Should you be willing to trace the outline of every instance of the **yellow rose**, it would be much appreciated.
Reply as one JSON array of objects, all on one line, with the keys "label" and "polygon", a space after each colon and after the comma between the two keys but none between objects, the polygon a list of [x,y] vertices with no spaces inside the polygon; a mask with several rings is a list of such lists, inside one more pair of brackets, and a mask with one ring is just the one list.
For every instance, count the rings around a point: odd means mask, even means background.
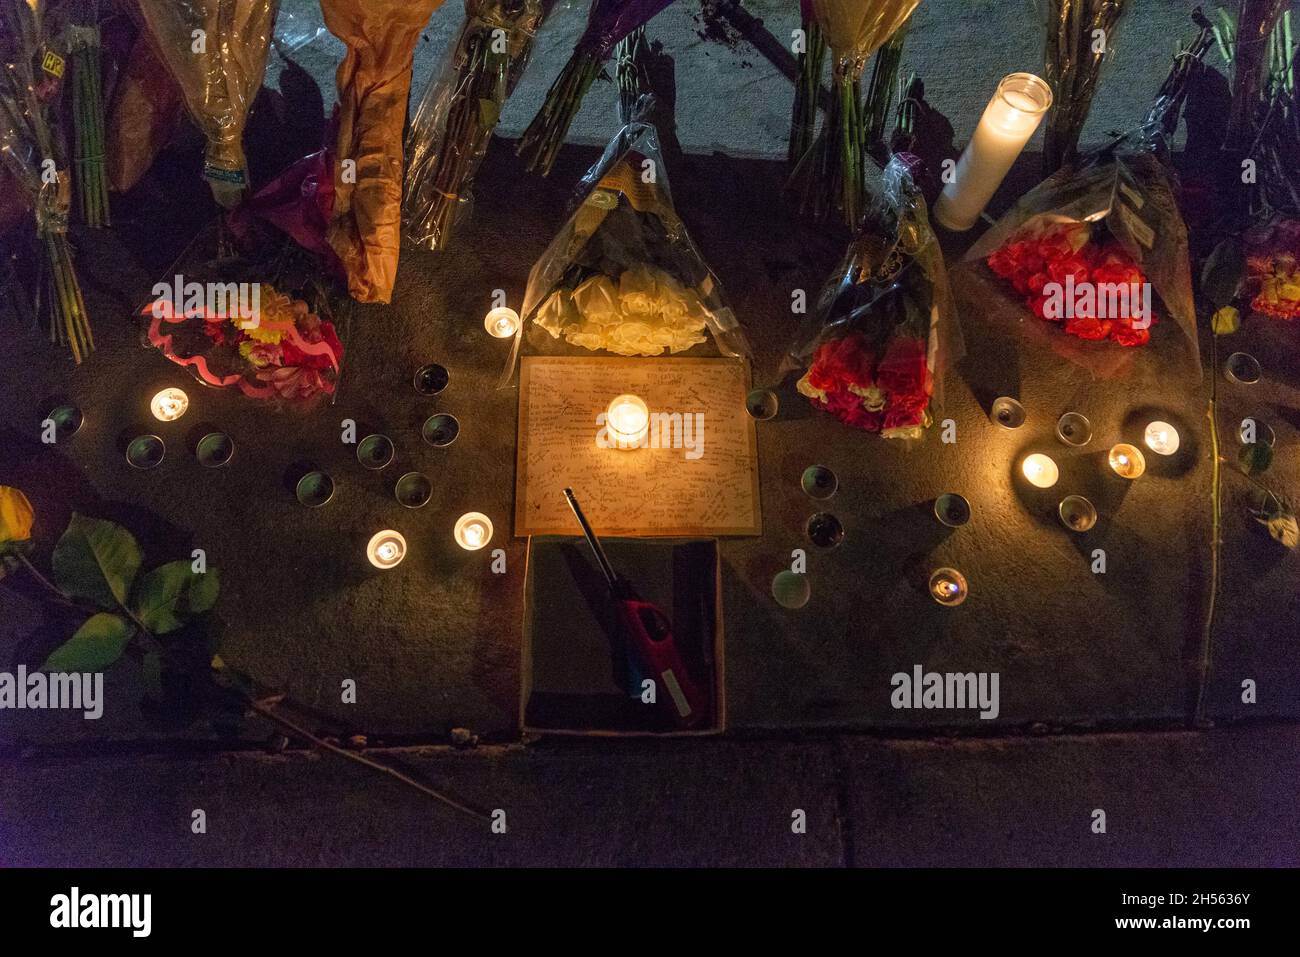
[{"label": "yellow rose", "polygon": [[604,325],[610,324],[618,319],[620,310],[619,291],[609,277],[599,273],[589,278],[575,288],[572,294],[572,300],[584,320]]},{"label": "yellow rose", "polygon": [[30,541],[34,515],[34,510],[22,490],[0,485],[0,554],[8,551],[14,546]]},{"label": "yellow rose", "polygon": [[655,310],[659,295],[658,283],[654,271],[642,264],[638,264],[625,271],[620,278],[619,295],[622,311],[633,316],[643,316],[652,314]]}]

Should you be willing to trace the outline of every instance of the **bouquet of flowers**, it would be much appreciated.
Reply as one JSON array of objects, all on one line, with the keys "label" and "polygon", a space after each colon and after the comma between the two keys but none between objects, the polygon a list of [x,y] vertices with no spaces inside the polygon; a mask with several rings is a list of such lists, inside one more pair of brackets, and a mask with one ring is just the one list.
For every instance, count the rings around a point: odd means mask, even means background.
[{"label": "bouquet of flowers", "polygon": [[811,333],[804,332],[789,352],[784,368],[806,369],[796,386],[815,405],[849,425],[890,438],[919,438],[932,421],[931,406],[946,370],[962,353],[961,335],[941,250],[929,224],[924,200],[914,180],[911,156],[894,156],[884,171],[882,194],[849,247],[841,265],[821,293]]},{"label": "bouquet of flowers", "polygon": [[[1027,311],[1079,340],[1110,340],[1126,346],[1145,345],[1164,324],[1157,320],[1158,305],[1173,322],[1164,347],[1168,358],[1185,360],[1192,374],[1200,375],[1186,225],[1181,218],[1167,171],[1150,150],[1123,154],[1112,148],[1091,158],[1079,171],[1067,166],[1027,193],[966,255],[967,264],[983,263],[1015,293],[1018,304],[1009,316],[1017,321]],[[1100,373],[1110,361],[1086,350],[1063,348],[1057,350]],[[1007,299],[995,294],[985,311],[997,318]],[[971,297],[986,300],[989,294],[979,289]],[[977,278],[965,267],[961,277]]]},{"label": "bouquet of flowers", "polygon": [[1247,273],[1246,292],[1252,311],[1275,319],[1290,320],[1300,318],[1300,219],[1279,217],[1263,227],[1249,231],[1246,236],[1246,253]]},{"label": "bouquet of flowers", "polygon": [[673,0],[593,0],[586,27],[566,65],[551,86],[542,106],[521,137],[517,149],[530,171],[549,175],[559,150],[589,88],[617,44],[639,26],[646,24]]},{"label": "bouquet of flowers", "polygon": [[[339,99],[339,124],[336,153],[341,162],[335,177],[334,221],[329,240],[347,272],[350,295],[362,302],[389,302],[394,284],[400,249],[403,166],[402,131],[406,121],[415,45],[425,24],[443,0],[322,0],[322,10],[328,30],[348,46],[336,76]],[[347,175],[342,162],[349,161],[354,175]]]},{"label": "bouquet of flowers", "polygon": [[404,183],[403,220],[407,237],[417,245],[433,250],[446,248],[455,219],[471,200],[470,188],[506,101],[523,72],[536,33],[552,0],[466,0],[466,18],[455,44],[440,73],[431,78],[418,103],[406,139],[407,168]]},{"label": "bouquet of flowers", "polygon": [[1099,80],[1102,64],[1110,54],[1115,27],[1125,11],[1128,0],[1047,0],[1048,17],[1046,33],[1045,76],[1053,95],[1053,105],[1045,123],[1044,156],[1045,172],[1054,172],[1076,158],[1079,140]]},{"label": "bouquet of flowers", "polygon": [[50,296],[50,340],[68,344],[77,364],[95,348],[87,311],[74,267],[67,232],[72,189],[67,169],[66,153],[55,111],[67,62],[55,41],[44,0],[0,0],[0,160],[22,189],[35,214],[36,237],[43,250],[47,269],[41,281]]},{"label": "bouquet of flowers", "polygon": [[[1149,285],[1137,262],[1108,231],[1085,222],[1054,222],[1040,218],[1019,231],[1011,240],[988,257],[987,262],[994,274],[1010,283],[1038,319],[1062,323],[1064,333],[1086,340],[1110,339],[1124,346],[1147,345],[1154,320],[1141,292]],[[1114,291],[1115,304],[1099,300],[1098,290]]]},{"label": "bouquet of flowers", "polygon": [[868,144],[860,84],[867,60],[905,24],[921,0],[811,0],[812,10],[832,55],[832,102],[828,120],[812,148],[800,159],[794,178],[803,180],[804,208],[819,218],[836,208],[851,229],[856,229],[862,219],[865,191],[865,166]]},{"label": "bouquet of flowers", "polygon": [[279,0],[137,0],[144,23],[174,80],[181,90],[192,117],[207,138],[204,172],[217,203],[231,209],[241,200],[249,184],[242,142],[248,111],[262,83]]},{"label": "bouquet of flowers", "polygon": [[[589,351],[629,356],[653,356],[702,348],[711,335],[718,354],[748,358],[749,348],[733,312],[724,302],[721,285],[700,256],[673,206],[656,130],[645,118],[653,108],[653,96],[644,96],[632,120],[611,142],[600,161],[583,177],[567,221],[530,272],[520,327],[502,385],[510,385],[522,348],[537,354],[576,354]],[[652,183],[641,178],[644,160],[652,159],[658,172]]]},{"label": "bouquet of flowers", "polygon": [[165,293],[143,308],[149,318],[147,340],[170,360],[186,368],[203,384],[218,387],[236,387],[244,394],[257,399],[306,400],[334,393],[344,350],[333,323],[320,317],[305,301],[280,291],[268,283],[253,284],[257,293],[244,301],[215,308],[206,296]]}]

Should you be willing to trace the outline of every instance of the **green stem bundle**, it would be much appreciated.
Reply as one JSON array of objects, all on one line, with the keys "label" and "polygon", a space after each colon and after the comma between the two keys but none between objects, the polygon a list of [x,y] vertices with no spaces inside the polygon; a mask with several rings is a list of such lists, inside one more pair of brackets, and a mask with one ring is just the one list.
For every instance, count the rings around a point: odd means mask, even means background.
[{"label": "green stem bundle", "polygon": [[73,266],[71,250],[65,233],[46,228],[41,229],[50,279],[51,303],[50,340],[70,346],[75,363],[80,364],[94,349],[94,341],[81,288]]},{"label": "green stem bundle", "polygon": [[104,109],[101,74],[100,27],[96,25],[72,28],[76,31],[72,56],[72,103],[76,152],[75,159],[75,176],[81,219],[88,226],[97,228],[110,224],[108,180],[105,159]]},{"label": "green stem bundle", "polygon": [[1079,141],[1099,80],[1101,67],[1110,50],[1114,29],[1125,10],[1128,0],[1050,0],[1044,73],[1053,93],[1053,105],[1045,123],[1044,171],[1049,174],[1077,158]]},{"label": "green stem bundle", "polygon": [[529,171],[548,175],[553,167],[560,148],[589,88],[601,70],[602,58],[593,50],[577,49],[552,85],[542,106],[522,135],[516,151]]},{"label": "green stem bundle", "polygon": [[869,151],[876,151],[883,158],[887,151],[883,150],[886,124],[890,121],[894,89],[898,82],[898,77],[907,30],[906,23],[884,44],[876,54],[866,96],[863,131],[865,148]]},{"label": "green stem bundle", "polygon": [[805,50],[798,55],[797,62],[798,71],[795,88],[788,153],[789,167],[793,170],[815,143],[817,113],[821,79],[827,50],[825,36],[814,18],[802,23],[805,39]]},{"label": "green stem bundle", "polygon": [[466,65],[462,71],[462,82],[449,109],[443,137],[438,149],[431,181],[432,192],[417,228],[420,234],[427,237],[431,248],[446,248],[462,201],[462,193],[470,177],[475,161],[486,149],[507,96],[510,57],[508,52],[494,52],[492,31],[482,30],[468,39],[466,49]]}]

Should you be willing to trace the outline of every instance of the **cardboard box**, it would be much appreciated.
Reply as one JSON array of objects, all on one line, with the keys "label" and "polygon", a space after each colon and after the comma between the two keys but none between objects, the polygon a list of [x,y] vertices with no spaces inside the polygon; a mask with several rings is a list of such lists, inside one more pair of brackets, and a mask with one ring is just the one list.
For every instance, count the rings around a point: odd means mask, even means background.
[{"label": "cardboard box", "polygon": [[[526,556],[521,682],[520,723],[524,732],[555,735],[672,737],[716,734],[725,729],[724,647],[720,557],[717,540],[601,539],[613,567],[634,584],[641,598],[658,605],[673,624],[674,636],[694,680],[712,691],[711,712],[700,726],[686,729],[676,726],[661,705],[646,704],[630,690],[642,687],[635,676],[627,684],[629,692],[620,691],[619,676],[626,676],[630,657],[618,651],[606,583],[586,541],[580,537],[533,536],[529,539]],[[666,695],[668,690],[656,687],[656,695]]]}]

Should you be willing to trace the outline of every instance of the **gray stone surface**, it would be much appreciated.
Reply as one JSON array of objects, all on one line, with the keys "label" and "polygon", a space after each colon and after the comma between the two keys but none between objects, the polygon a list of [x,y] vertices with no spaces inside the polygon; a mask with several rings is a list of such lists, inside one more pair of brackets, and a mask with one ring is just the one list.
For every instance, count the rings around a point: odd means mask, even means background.
[{"label": "gray stone surface", "polygon": [[[1300,771],[1300,740],[1293,726],[1225,732],[1087,736],[995,741],[888,742],[866,738],[784,741],[762,740],[494,749],[466,752],[424,749],[377,755],[486,809],[505,808],[507,834],[493,835],[484,823],[456,815],[417,793],[333,757],[230,755],[221,758],[115,757],[0,761],[0,865],[338,866],[844,866],[1295,866],[1300,863],[1300,815],[1293,787]],[[193,809],[206,811],[207,834],[190,833]],[[791,833],[792,811],[806,811],[807,833]],[[1106,810],[1106,834],[1091,832],[1094,808]]]}]

